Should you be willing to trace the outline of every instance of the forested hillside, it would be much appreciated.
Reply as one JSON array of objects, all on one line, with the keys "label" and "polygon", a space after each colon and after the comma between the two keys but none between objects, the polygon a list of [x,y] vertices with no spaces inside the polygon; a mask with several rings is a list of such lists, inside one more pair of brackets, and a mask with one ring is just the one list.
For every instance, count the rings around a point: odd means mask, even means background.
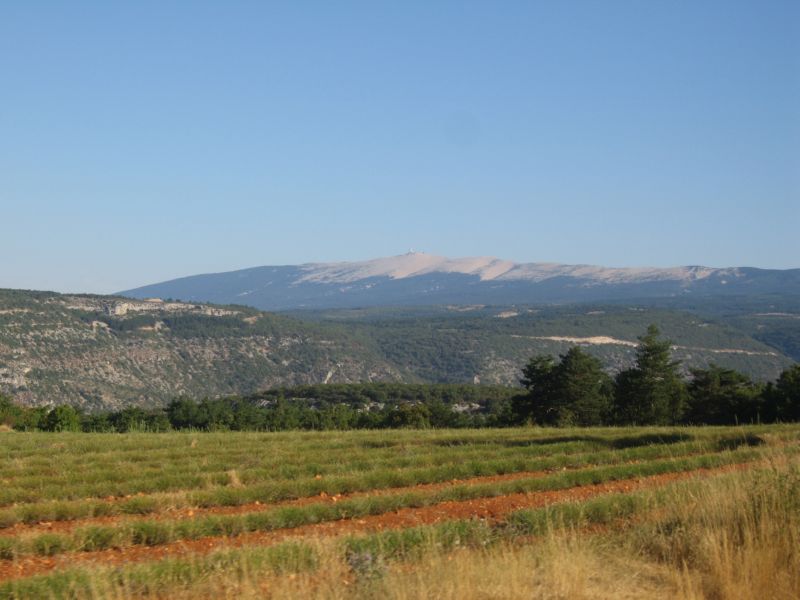
[{"label": "forested hillside", "polygon": [[601,360],[604,369],[612,374],[632,365],[638,336],[653,322],[673,341],[672,354],[688,369],[714,363],[741,371],[759,381],[772,380],[793,361],[784,353],[797,346],[792,330],[760,327],[771,319],[796,320],[792,315],[751,317],[747,315],[771,311],[762,307],[728,320],[659,307],[607,305],[576,305],[556,307],[504,307],[464,306],[351,310],[273,314],[246,307],[138,300],[107,296],[84,296],[0,289],[0,390],[29,405],[72,404],[87,410],[120,408],[126,406],[164,406],[179,394],[196,398],[255,393],[276,387],[306,384],[369,382],[519,384],[520,369],[535,354],[561,354],[576,343]]},{"label": "forested hillside", "polygon": [[[739,370],[758,380],[772,380],[793,361],[764,329],[751,326],[751,312],[736,312],[736,319],[649,305],[601,305],[579,304],[565,306],[472,306],[379,308],[298,312],[292,314],[305,320],[345,324],[356,335],[376,342],[383,356],[399,367],[415,373],[427,380],[439,382],[466,381],[475,377],[485,384],[517,384],[519,369],[530,356],[537,354],[561,354],[577,343],[599,358],[608,372],[614,373],[632,364],[638,337],[653,323],[673,342],[674,359],[682,361],[684,376],[693,367],[706,367],[713,363]],[[785,331],[785,336],[792,340],[800,339],[800,332]],[[768,310],[762,304],[755,312]],[[796,315],[793,322],[800,322]]]},{"label": "forested hillside", "polygon": [[132,301],[117,297],[60,295],[52,293],[0,290],[0,388],[26,404],[55,404],[67,402],[87,409],[121,407],[129,404],[144,406],[162,405],[177,395],[209,396],[250,392],[274,386],[329,381],[395,380],[401,377],[400,373],[340,327],[311,324],[242,307],[215,307],[193,304]]}]

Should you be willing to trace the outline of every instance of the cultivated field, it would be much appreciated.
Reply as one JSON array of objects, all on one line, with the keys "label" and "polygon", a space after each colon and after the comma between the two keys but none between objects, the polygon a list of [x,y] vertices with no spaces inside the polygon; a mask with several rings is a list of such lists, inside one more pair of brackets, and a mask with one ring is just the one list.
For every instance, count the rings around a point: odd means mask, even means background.
[{"label": "cultivated field", "polygon": [[0,598],[121,598],[146,596],[164,598],[553,598],[797,598],[800,594],[800,426],[754,426],[736,428],[536,429],[290,433],[54,434],[0,433]]}]

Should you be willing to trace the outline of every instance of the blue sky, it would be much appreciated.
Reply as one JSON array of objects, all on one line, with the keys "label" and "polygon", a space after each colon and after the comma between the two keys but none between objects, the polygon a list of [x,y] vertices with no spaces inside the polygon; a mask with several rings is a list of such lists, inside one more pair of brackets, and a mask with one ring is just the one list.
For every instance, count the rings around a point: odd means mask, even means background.
[{"label": "blue sky", "polygon": [[412,248],[449,256],[491,255],[509,259],[622,266],[694,264],[800,268],[800,5],[799,1],[599,2],[64,2],[8,1],[0,4],[0,205],[3,217],[0,287],[110,292],[178,276],[270,264],[362,259],[402,253]]}]

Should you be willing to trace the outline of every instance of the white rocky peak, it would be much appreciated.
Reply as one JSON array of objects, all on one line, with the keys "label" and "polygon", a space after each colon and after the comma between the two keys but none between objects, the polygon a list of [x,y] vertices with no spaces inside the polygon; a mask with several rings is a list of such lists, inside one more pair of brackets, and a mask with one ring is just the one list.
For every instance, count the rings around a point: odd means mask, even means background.
[{"label": "white rocky peak", "polygon": [[301,282],[348,283],[371,277],[387,277],[398,279],[438,272],[477,275],[483,280],[495,279],[515,267],[515,263],[491,257],[479,257],[452,259],[414,251],[401,255],[359,262],[317,263],[302,265],[301,269],[306,273],[297,281]]},{"label": "white rocky peak", "polygon": [[433,273],[454,273],[476,275],[483,281],[500,280],[518,280],[535,282],[557,277],[572,277],[585,279],[598,283],[616,283],[658,281],[691,281],[705,278],[715,273],[722,273],[736,277],[736,269],[715,269],[704,267],[642,268],[613,268],[588,265],[568,265],[553,263],[517,263],[492,257],[450,258],[412,251],[405,254],[357,262],[309,263],[300,267],[304,274],[298,279],[297,283],[309,282],[322,283],[352,283],[366,278],[381,277],[400,279]]}]

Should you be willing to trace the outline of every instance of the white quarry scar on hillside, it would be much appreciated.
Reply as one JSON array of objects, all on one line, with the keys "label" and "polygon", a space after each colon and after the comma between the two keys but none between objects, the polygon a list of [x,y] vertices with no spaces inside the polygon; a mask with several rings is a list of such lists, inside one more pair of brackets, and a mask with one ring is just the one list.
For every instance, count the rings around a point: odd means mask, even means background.
[{"label": "white quarry scar on hillside", "polygon": [[[617,345],[637,348],[637,343],[608,336],[574,337],[566,336],[525,336],[512,334],[511,337],[518,338],[542,340],[569,343],[581,345]],[[742,349],[730,348],[709,348],[678,345],[673,345],[672,349],[690,350],[714,353],[731,354],[738,354],[754,356],[779,356],[777,352],[761,351],[754,351]]]}]

